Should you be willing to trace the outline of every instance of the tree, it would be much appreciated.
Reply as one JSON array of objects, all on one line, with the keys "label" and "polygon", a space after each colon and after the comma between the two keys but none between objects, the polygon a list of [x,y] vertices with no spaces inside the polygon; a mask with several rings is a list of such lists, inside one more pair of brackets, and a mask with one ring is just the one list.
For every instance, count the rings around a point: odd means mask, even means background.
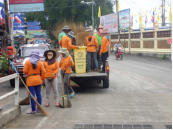
[{"label": "tree", "polygon": [[[48,30],[50,38],[52,39],[54,38],[51,32],[52,32],[56,23],[60,23],[64,21],[64,20],[68,21],[72,21],[76,23],[83,23],[83,25],[86,21],[88,24],[88,25],[92,25],[91,14],[92,13],[91,6],[89,5],[84,5],[80,3],[82,1],[80,0],[44,0],[45,11],[43,12],[26,13],[27,21],[40,21],[42,28]],[[110,1],[108,0],[94,0],[96,4],[94,6],[94,11],[95,25],[98,26],[99,26],[98,9],[99,5],[101,7],[101,11],[102,15],[104,15],[112,13],[112,5]],[[92,1],[90,0],[84,0],[87,2]],[[47,20],[46,18],[47,16]]]}]

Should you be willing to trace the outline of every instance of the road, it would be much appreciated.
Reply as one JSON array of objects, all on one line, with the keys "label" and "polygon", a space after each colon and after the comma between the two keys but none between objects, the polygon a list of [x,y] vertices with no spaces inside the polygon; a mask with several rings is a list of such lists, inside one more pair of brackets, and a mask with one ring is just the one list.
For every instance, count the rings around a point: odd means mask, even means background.
[{"label": "road", "polygon": [[5,128],[11,129],[12,128],[18,129],[23,128],[90,128],[158,128],[162,128],[171,127],[172,121],[172,65],[171,61],[167,61],[160,59],[147,57],[129,56],[125,56],[123,61],[117,60],[112,56],[109,58],[110,62],[110,89],[103,89],[95,84],[93,88],[90,84],[89,85],[77,90],[76,96],[71,99],[72,104],[72,108],[56,108],[52,102],[51,106],[49,108],[45,108],[49,114],[49,116],[45,117],[38,114],[34,115],[25,114],[28,111],[30,111],[30,106],[22,107],[22,112],[21,116],[7,125]]}]

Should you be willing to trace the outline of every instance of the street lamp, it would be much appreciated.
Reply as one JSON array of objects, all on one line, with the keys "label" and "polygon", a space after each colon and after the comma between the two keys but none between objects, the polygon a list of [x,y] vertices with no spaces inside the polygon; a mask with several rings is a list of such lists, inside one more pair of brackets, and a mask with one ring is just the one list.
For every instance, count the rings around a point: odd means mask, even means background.
[{"label": "street lamp", "polygon": [[82,1],[79,3],[83,4],[92,5],[92,31],[94,35],[94,18],[93,11],[93,7],[95,3],[94,0],[91,1],[93,2],[88,2]]}]

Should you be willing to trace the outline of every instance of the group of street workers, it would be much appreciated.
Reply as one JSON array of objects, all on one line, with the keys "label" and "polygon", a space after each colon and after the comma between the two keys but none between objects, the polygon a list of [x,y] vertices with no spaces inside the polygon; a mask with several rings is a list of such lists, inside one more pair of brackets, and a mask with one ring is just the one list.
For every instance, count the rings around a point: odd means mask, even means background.
[{"label": "group of street workers", "polygon": [[[74,66],[74,62],[73,58],[70,54],[71,49],[77,49],[80,47],[75,45],[75,35],[67,25],[63,27],[62,31],[59,35],[58,38],[60,46],[60,50],[58,51],[60,55],[60,61],[57,60],[57,55],[56,51],[52,50],[48,50],[44,53],[45,61],[43,62],[40,61],[40,54],[39,50],[33,50],[31,54],[29,59],[25,62],[23,70],[24,74],[27,76],[26,83],[32,95],[35,96],[36,94],[39,104],[42,104],[41,88],[42,84],[45,84],[46,88],[46,101],[45,106],[48,107],[50,106],[50,96],[51,90],[53,90],[55,102],[55,106],[58,107],[60,106],[60,98],[58,90],[59,86],[58,85],[58,73],[60,73],[63,78],[64,82],[64,95],[71,97],[75,95],[74,90],[68,86],[69,77],[72,72]],[[98,30],[98,33],[94,35],[91,31],[89,34],[90,35],[86,37],[85,43],[87,50],[87,72],[90,72],[92,68],[91,61],[92,57],[93,58],[94,66],[94,71],[99,71],[101,68],[101,64],[103,69],[99,72],[105,72],[105,66],[106,60],[108,56],[108,49],[110,44],[109,37],[105,35],[102,31],[103,27],[99,26],[97,32]],[[32,98],[30,98],[31,102],[31,107],[32,111],[29,113],[34,114],[40,111],[36,108],[36,104]],[[60,72],[58,71],[61,70]]]}]

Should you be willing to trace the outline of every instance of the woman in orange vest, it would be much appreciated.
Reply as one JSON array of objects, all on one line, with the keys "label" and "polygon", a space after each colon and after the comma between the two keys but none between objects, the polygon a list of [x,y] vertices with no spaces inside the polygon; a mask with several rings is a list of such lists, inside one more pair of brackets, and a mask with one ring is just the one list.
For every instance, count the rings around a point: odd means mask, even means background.
[{"label": "woman in orange vest", "polygon": [[46,92],[46,102],[45,106],[47,107],[49,106],[50,98],[50,94],[52,88],[53,90],[55,102],[55,106],[58,107],[59,107],[59,101],[58,97],[59,98],[57,86],[57,75],[59,71],[59,65],[57,61],[56,60],[56,52],[53,50],[49,50],[44,53],[45,59],[44,64],[43,62],[46,71],[45,76]]},{"label": "woman in orange vest", "polygon": [[69,96],[71,97],[75,95],[73,94],[75,94],[73,89],[71,88],[69,89],[68,83],[69,77],[72,72],[72,67],[74,67],[74,63],[73,60],[68,51],[66,48],[63,48],[58,52],[61,53],[62,57],[61,58],[61,62],[60,60],[59,66],[61,69],[61,73],[64,79],[64,94],[67,95],[70,93],[70,94]]},{"label": "woman in orange vest", "polygon": [[[40,105],[42,104],[41,90],[41,86],[43,82],[45,73],[45,70],[43,65],[41,61],[40,62],[39,50],[33,50],[31,54],[30,59],[25,62],[23,70],[24,74],[27,76],[26,83],[28,87],[28,88],[33,96],[37,95],[37,99]],[[31,114],[33,114],[40,111],[37,109],[36,108],[36,104],[32,98],[30,98],[31,100],[31,107],[32,111]]]}]

